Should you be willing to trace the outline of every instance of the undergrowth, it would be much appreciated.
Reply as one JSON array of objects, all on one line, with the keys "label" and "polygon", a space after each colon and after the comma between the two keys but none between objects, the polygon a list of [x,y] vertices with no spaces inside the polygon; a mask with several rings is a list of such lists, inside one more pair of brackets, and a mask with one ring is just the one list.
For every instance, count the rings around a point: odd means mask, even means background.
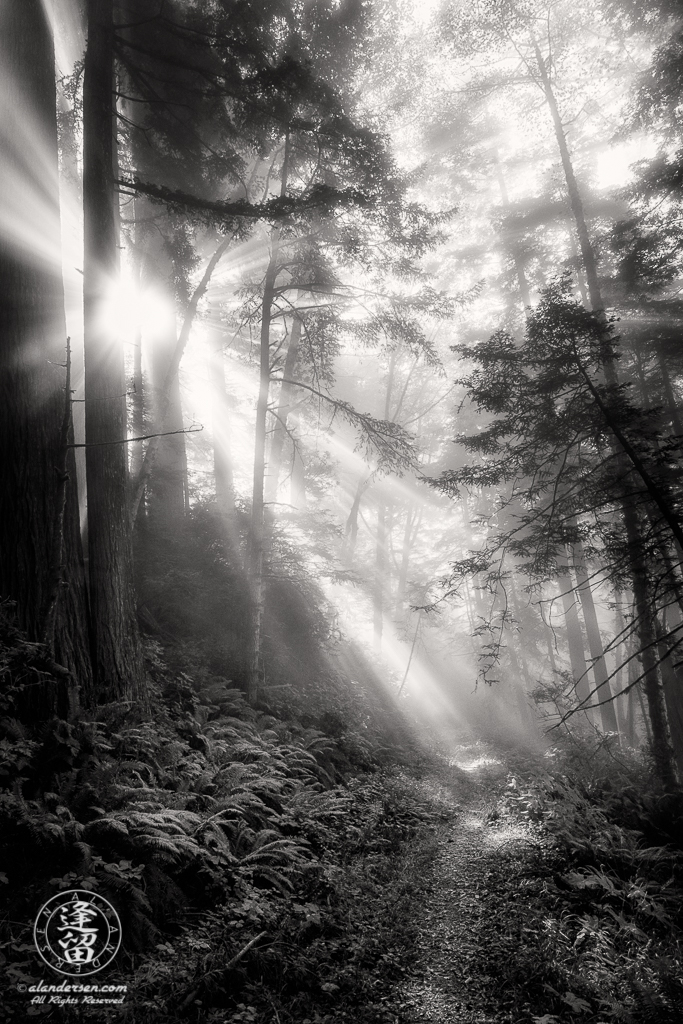
[{"label": "undergrowth", "polygon": [[115,964],[95,980],[129,986],[126,1000],[116,1016],[141,1024],[183,1019],[229,1024],[357,1021],[384,1024],[394,1021],[392,985],[406,967],[416,927],[417,897],[431,851],[428,843],[410,844],[426,819],[415,791],[380,725],[363,714],[346,724],[336,712],[321,714],[315,724],[276,717],[267,708],[253,709],[227,680],[204,673],[199,681],[167,668],[158,644],[147,642],[151,715],[125,704],[112,704],[70,722],[58,718],[29,727],[17,716],[18,696],[41,652],[14,632],[4,637],[0,667],[4,683],[0,705],[0,882],[3,898],[0,940],[7,991],[4,1006],[9,1018],[92,1019],[98,1008],[30,1004],[24,992],[32,983],[60,981],[40,962],[30,934],[38,908],[59,890],[90,889],[109,899],[121,917],[124,942]]},{"label": "undergrowth", "polygon": [[520,763],[502,796],[489,811],[489,826],[502,832],[526,822],[534,841],[502,847],[490,864],[478,953],[485,963],[496,963],[496,978],[487,990],[503,1021],[531,1020],[538,1024],[580,1021],[592,1024],[677,1024],[683,1017],[683,799],[654,789],[639,757],[607,751],[595,762],[551,750],[543,766]]}]

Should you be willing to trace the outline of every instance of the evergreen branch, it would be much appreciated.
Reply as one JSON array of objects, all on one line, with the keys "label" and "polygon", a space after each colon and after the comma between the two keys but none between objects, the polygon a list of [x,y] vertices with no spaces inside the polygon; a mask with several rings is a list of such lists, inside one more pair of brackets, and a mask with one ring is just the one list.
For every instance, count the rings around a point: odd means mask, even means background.
[{"label": "evergreen branch", "polygon": [[242,218],[254,220],[281,221],[287,218],[309,212],[331,211],[338,206],[348,207],[353,206],[366,207],[371,204],[371,198],[356,189],[337,189],[321,184],[314,185],[309,192],[298,197],[279,196],[260,203],[252,203],[245,199],[222,201],[209,200],[178,190],[173,190],[164,186],[142,181],[137,177],[116,179],[119,189],[133,195],[145,195],[153,201],[161,203],[176,212],[193,214],[206,225],[233,229],[235,220]]},{"label": "evergreen branch", "polygon": [[417,455],[414,437],[397,424],[389,421],[377,419],[367,413],[360,413],[347,402],[333,398],[329,395],[301,382],[279,377],[271,379],[275,382],[288,384],[308,391],[329,404],[349,422],[360,427],[364,431],[368,444],[375,449],[379,457],[380,463],[394,463],[397,468],[414,467]]}]

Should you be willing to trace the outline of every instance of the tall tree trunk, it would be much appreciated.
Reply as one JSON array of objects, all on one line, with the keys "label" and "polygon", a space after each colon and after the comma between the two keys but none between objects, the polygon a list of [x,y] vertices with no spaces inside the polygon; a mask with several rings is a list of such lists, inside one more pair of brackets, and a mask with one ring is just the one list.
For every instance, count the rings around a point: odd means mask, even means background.
[{"label": "tall tree trunk", "polygon": [[300,445],[297,441],[299,421],[299,413],[297,409],[289,413],[288,420],[291,426],[292,442],[292,458],[290,488],[290,505],[299,510],[304,510],[307,504],[306,493],[306,479],[305,464],[302,457]]},{"label": "tall tree trunk", "polygon": [[283,372],[284,383],[282,383],[273,431],[268,462],[268,469],[265,486],[265,501],[269,504],[277,500],[278,481],[281,470],[284,447],[288,431],[288,418],[290,414],[295,394],[295,386],[289,382],[293,380],[298,356],[302,323],[296,313],[293,317]]},{"label": "tall tree trunk", "polygon": [[599,705],[602,728],[604,732],[618,732],[618,728],[606,664],[592,592],[585,565],[582,545],[578,542],[573,545],[573,554],[577,583],[577,590],[581,602],[597,692],[594,699]]},{"label": "tall tree trunk", "polygon": [[[134,437],[141,437],[144,433],[144,404],[142,358],[142,348],[143,342],[141,326],[138,322],[135,333],[133,361],[132,431]],[[132,450],[130,454],[130,474],[134,479],[140,471],[143,459],[143,454],[142,442],[136,442],[131,445]],[[135,276],[138,293],[140,292],[141,279],[138,263]]]},{"label": "tall tree trunk", "polygon": [[[180,364],[191,332],[199,303],[206,292],[215,268],[232,240],[228,237],[222,240],[208,261],[201,279],[195,288],[185,310],[181,327],[172,356],[168,364],[166,376],[155,397],[158,415],[162,423],[165,422],[167,414],[173,403],[173,391],[176,386]],[[138,476],[132,482],[130,490],[130,506],[129,511],[131,522],[135,522],[142,497],[153,473],[162,438],[159,434],[155,433],[148,442]]]},{"label": "tall tree trunk", "polygon": [[222,333],[215,331],[210,334],[208,344],[207,367],[211,386],[212,404],[212,426],[214,477],[216,500],[220,516],[231,516],[235,509],[235,497],[233,467],[231,448],[231,420],[225,378],[225,360]]},{"label": "tall tree trunk", "polygon": [[118,252],[117,207],[114,179],[113,70],[113,0],[87,0],[88,39],[85,59],[83,107],[84,293],[86,438],[90,596],[93,623],[95,672],[98,700],[108,701],[135,696],[142,689],[143,667],[136,621],[131,532],[127,508],[126,406],[123,349],[106,314],[107,302],[112,300],[118,278]]},{"label": "tall tree trunk", "polygon": [[[18,624],[35,643],[47,639],[48,655],[77,678],[87,698],[92,684],[87,604],[81,547],[74,452],[65,450],[65,441],[72,442],[69,422],[64,430],[70,395],[65,393],[66,332],[62,278],[53,43],[41,0],[8,0],[0,8],[0,73],[2,77],[3,187],[0,206],[11,205],[2,219],[7,226],[0,242],[0,460],[4,476],[0,490],[0,596],[11,599]],[[45,686],[33,706],[39,716],[68,715],[74,694],[68,684],[59,693]]]},{"label": "tall tree trunk", "polygon": [[249,568],[250,572],[252,607],[247,686],[247,696],[250,703],[255,703],[258,695],[261,661],[261,631],[265,600],[264,569],[265,526],[264,513],[264,495],[266,460],[267,419],[270,377],[270,330],[276,277],[279,269],[277,260],[279,232],[275,229],[272,234],[272,250],[265,276],[261,316],[259,382],[256,414],[251,526],[249,546]]},{"label": "tall tree trunk", "polygon": [[[621,642],[614,647],[614,659],[615,671],[614,675],[615,707],[619,729],[621,736],[626,738],[628,728],[627,724],[628,708],[628,694],[621,695],[623,673],[622,660],[622,652],[626,650],[625,644]],[[625,627],[620,590],[615,590],[615,638],[622,634]]]},{"label": "tall tree trunk", "polygon": [[[657,647],[663,684],[664,694],[668,720],[670,725],[672,744],[678,768],[679,777],[683,778],[683,674],[674,665],[675,658],[665,637],[666,625],[668,618],[666,608],[662,627],[656,619],[657,638],[658,642]],[[678,606],[671,606],[672,618],[676,624],[680,624],[681,618]]]},{"label": "tall tree trunk", "polygon": [[400,614],[405,601],[411,554],[419,533],[424,512],[424,506],[421,506],[418,512],[412,504],[407,511],[401,553],[395,605],[396,614]]},{"label": "tall tree trunk", "polygon": [[571,670],[577,696],[583,707],[588,709],[590,688],[588,683],[584,644],[573,585],[566,564],[559,563],[558,582],[564,613]]},{"label": "tall tree trunk", "polygon": [[376,653],[381,653],[382,647],[384,616],[384,600],[385,580],[387,572],[387,508],[383,497],[380,493],[378,497],[375,555],[375,565],[373,593],[373,640]]},{"label": "tall tree trunk", "polygon": [[628,521],[627,526],[633,580],[636,616],[638,621],[638,633],[644,677],[644,686],[652,732],[652,751],[657,773],[667,789],[675,789],[678,783],[676,765],[667,716],[663,690],[657,670],[656,645],[656,629],[648,585],[647,567],[643,555],[641,538],[634,527],[635,515],[632,522]]},{"label": "tall tree trunk", "polygon": [[[507,239],[508,248],[513,258],[520,296],[525,310],[530,306],[530,294],[524,265],[516,239]],[[509,213],[510,203],[502,168],[497,151],[495,151],[494,164],[504,210]]]},{"label": "tall tree trunk", "polygon": [[183,517],[187,503],[187,462],[179,376],[177,372],[169,374],[178,341],[177,320],[171,274],[172,267],[163,243],[157,233],[147,235],[142,268],[143,289],[161,300],[153,323],[145,323],[144,340],[148,363],[153,431],[165,434],[157,439],[156,458],[147,484],[147,504],[150,521],[164,527],[171,527]]},{"label": "tall tree trunk", "polygon": [[[634,688],[629,690],[627,695],[628,701],[627,705],[626,728],[626,735],[627,743],[634,748],[636,744],[636,704],[637,696],[636,689]],[[632,675],[635,679],[635,668]]]},{"label": "tall tree trunk", "polygon": [[[387,511],[385,501],[381,489],[378,495],[375,567],[373,586],[373,628],[374,646],[377,653],[381,653],[383,632],[384,612],[384,597],[386,578],[388,574],[387,521]],[[390,416],[394,379],[398,354],[395,349],[390,357],[386,392],[384,406],[384,419],[388,421]]]},{"label": "tall tree trunk", "polygon": [[[677,772],[654,649],[656,636],[648,585],[647,567],[643,556],[641,535],[636,512],[626,497],[622,502],[622,514],[626,532],[644,674],[644,687],[647,700],[651,727],[653,756],[657,772],[664,785],[669,789],[677,787]],[[580,193],[574,171],[560,114],[547,70],[537,42],[532,36],[532,40],[542,86],[552,119],[566,182],[571,209],[574,216],[592,310],[605,321],[603,364],[606,382],[611,388],[619,385],[610,335],[607,328],[594,251],[591,243]],[[615,451],[621,448],[624,467],[628,472],[626,459],[641,478],[648,492],[679,543],[683,543],[683,533],[678,517],[665,496],[655,484],[642,461],[616,423],[588,376],[584,374],[589,389],[615,437]]]},{"label": "tall tree trunk", "polygon": [[536,39],[532,37],[532,42],[539,72],[541,83],[553,123],[555,135],[565,176],[570,206],[575,221],[581,255],[585,271],[589,297],[592,308],[596,312],[604,308],[601,295],[597,270],[597,264],[588,231],[581,195],[577,183],[562,121],[552,86],[545,63]]},{"label": "tall tree trunk", "polygon": [[681,418],[680,410],[674,392],[668,368],[662,348],[661,343],[655,342],[654,347],[655,354],[662,380],[662,384],[668,412],[674,434],[679,437],[683,437],[683,421]]},{"label": "tall tree trunk", "polygon": [[373,478],[373,473],[368,476],[359,479],[350,511],[345,525],[344,538],[342,545],[341,558],[344,563],[348,565],[352,563],[357,540],[358,528],[358,519],[362,497],[370,485]]},{"label": "tall tree trunk", "polygon": [[575,227],[570,222],[567,226],[570,249],[572,257],[572,261],[576,269],[576,275],[578,287],[582,302],[588,309],[589,305],[589,298],[582,270],[582,264],[575,237]]},{"label": "tall tree trunk", "polygon": [[513,675],[513,690],[515,702],[520,718],[520,723],[524,731],[528,731],[535,722],[529,701],[527,688],[530,682],[527,667],[521,657],[521,648],[517,651],[514,637],[510,629],[507,649]]},{"label": "tall tree trunk", "polygon": [[[256,413],[251,524],[248,555],[251,589],[251,619],[248,657],[247,694],[248,699],[252,704],[257,701],[261,667],[261,633],[265,602],[264,560],[266,540],[265,501],[267,417],[270,382],[270,333],[276,280],[280,269],[278,263],[280,236],[280,230],[276,228],[271,231],[271,252],[265,275],[262,305],[260,340],[259,385]],[[284,198],[287,193],[290,153],[290,138],[288,130],[285,137],[280,195]]]}]

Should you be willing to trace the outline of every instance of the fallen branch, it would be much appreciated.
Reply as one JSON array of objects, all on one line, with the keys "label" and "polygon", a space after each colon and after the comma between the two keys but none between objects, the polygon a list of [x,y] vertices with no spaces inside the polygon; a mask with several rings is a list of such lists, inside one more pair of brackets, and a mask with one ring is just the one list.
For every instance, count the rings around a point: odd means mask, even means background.
[{"label": "fallen branch", "polygon": [[267,931],[262,931],[248,942],[244,947],[223,966],[219,969],[210,972],[205,975],[200,984],[189,993],[180,1005],[179,1009],[182,1011],[189,1007],[199,995],[203,986],[205,987],[208,980],[212,977],[217,977],[233,967],[254,945],[268,934]]}]

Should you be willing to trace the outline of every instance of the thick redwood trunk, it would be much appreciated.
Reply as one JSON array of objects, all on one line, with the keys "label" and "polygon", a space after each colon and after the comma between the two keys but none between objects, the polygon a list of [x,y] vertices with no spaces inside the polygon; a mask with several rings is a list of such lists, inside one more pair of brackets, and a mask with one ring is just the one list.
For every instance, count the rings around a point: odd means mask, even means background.
[{"label": "thick redwood trunk", "polygon": [[[141,437],[144,433],[144,411],[145,397],[143,391],[142,350],[143,341],[141,323],[137,322],[135,332],[133,358],[133,392],[131,400],[132,420],[132,433],[134,437]],[[139,474],[142,465],[143,455],[142,442],[135,442],[129,446],[130,474],[133,479]],[[136,244],[133,255],[134,263],[134,279],[138,294],[140,297],[142,286],[140,240],[136,238]],[[136,200],[135,207],[137,218],[139,206]]]},{"label": "thick redwood trunk", "polygon": [[[0,596],[11,599],[18,623],[33,641],[48,640],[49,656],[70,670],[87,696],[91,682],[87,611],[81,550],[75,466],[72,448],[64,458],[65,369],[66,339],[61,259],[54,62],[52,41],[41,0],[9,0],[0,7],[0,70],[2,74],[3,172],[5,186],[0,205],[12,204],[6,218],[12,229],[4,233],[0,245],[0,456],[3,478],[0,490]],[[46,691],[40,698],[39,714],[68,713],[70,696],[65,690],[62,698]],[[64,508],[61,532],[58,511],[63,500]],[[54,603],[54,579],[60,580]]]},{"label": "thick redwood trunk", "polygon": [[178,341],[178,331],[172,277],[172,266],[157,228],[155,232],[147,235],[142,263],[142,290],[154,297],[159,306],[153,323],[145,324],[144,343],[148,364],[150,409],[154,432],[162,432],[167,434],[156,439],[156,456],[147,487],[147,506],[151,523],[167,526],[176,523],[184,515],[187,504],[187,464],[179,375],[170,371]]},{"label": "thick redwood trunk", "polygon": [[97,698],[102,702],[133,696],[141,692],[143,674],[140,644],[137,630],[130,521],[127,508],[128,496],[125,392],[123,349],[107,315],[107,302],[112,300],[118,278],[117,194],[114,183],[113,86],[113,0],[87,0],[88,40],[85,58],[83,114],[84,144],[83,191],[84,207],[84,293],[86,452],[90,593],[94,638],[94,652]]}]

